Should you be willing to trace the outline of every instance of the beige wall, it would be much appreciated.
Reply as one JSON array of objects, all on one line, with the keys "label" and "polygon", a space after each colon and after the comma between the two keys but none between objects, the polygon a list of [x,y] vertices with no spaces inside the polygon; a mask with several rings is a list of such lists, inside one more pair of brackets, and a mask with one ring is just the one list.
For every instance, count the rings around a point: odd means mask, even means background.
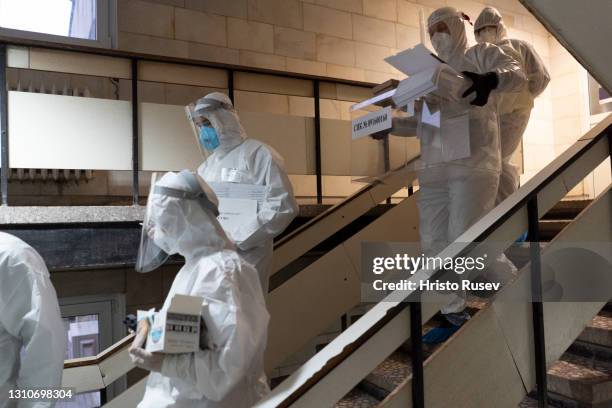
[{"label": "beige wall", "polygon": [[[383,58],[395,52],[413,46],[420,41],[420,14],[426,17],[438,6],[451,5],[461,9],[475,19],[486,2],[480,1],[460,0],[184,0],[118,0],[118,47],[126,50],[311,74],[375,82],[380,82],[392,77],[397,77],[401,74],[384,62]],[[531,41],[548,56],[548,33],[516,0],[493,0],[485,4],[496,6],[503,12],[505,20],[515,36]]]},{"label": "beige wall", "polygon": [[[119,0],[119,47],[126,50],[245,65],[359,80],[380,81],[400,76],[381,61],[386,55],[419,43],[419,14],[426,16],[436,7],[448,4],[459,7],[474,19],[486,3],[466,0],[419,0],[415,2],[392,0]],[[537,100],[523,142],[523,156],[516,159],[524,162],[523,182],[530,178],[584,133],[590,125],[585,71],[577,63],[516,0],[494,0],[487,3],[499,8],[509,28],[509,35],[532,43],[551,72],[552,80],[547,90]],[[236,77],[236,104],[251,135],[269,143],[285,156],[297,193],[302,196],[312,196],[315,192],[313,172],[313,125],[314,108],[311,82],[269,76],[240,74]],[[357,175],[349,133],[349,105],[367,96],[363,89],[322,83],[321,116],[328,121],[322,126],[324,195],[332,197],[344,196],[362,186],[351,182],[351,175]],[[130,100],[129,80],[98,77],[14,69],[9,72],[11,89],[41,87],[61,89],[67,87],[94,97]],[[140,101],[176,105],[183,105],[208,92],[226,85],[224,79],[218,83],[207,83],[218,76],[199,72],[202,81],[193,84],[193,75],[171,74],[164,70],[169,79],[144,78],[141,71]],[[94,180],[86,184],[62,186],[58,194],[130,194],[130,177],[115,177],[113,171],[107,176],[96,172]],[[601,170],[574,189],[572,195],[592,195],[608,184],[598,174],[608,175]],[[31,195],[45,186],[10,183],[16,194]],[[269,132],[265,125],[270,123],[279,124]]]},{"label": "beige wall", "polygon": [[[380,82],[393,77],[400,78],[401,74],[383,62],[384,57],[420,42],[420,14],[425,17],[436,7],[450,5],[462,9],[474,20],[485,5],[495,6],[502,12],[511,37],[525,40],[534,45],[553,76],[550,86],[536,102],[523,144],[524,183],[578,138],[589,126],[585,71],[578,64],[517,0],[491,0],[486,2],[467,0],[264,0],[119,0],[119,47],[126,50],[159,54],[364,81]],[[248,100],[242,95],[243,110],[265,110],[268,105],[276,113],[293,114],[291,101],[271,102],[275,97],[256,95]],[[575,195],[589,194],[592,189],[581,185],[571,193]],[[472,33],[468,33],[470,43],[474,42]],[[333,117],[348,119],[340,114]]]},{"label": "beige wall", "polygon": [[119,35],[118,42],[121,49],[250,66],[317,75],[347,78],[378,83],[398,74],[395,70],[383,62],[382,58],[419,41],[418,6],[409,2],[392,0],[314,0],[308,1],[286,0],[119,0]]}]

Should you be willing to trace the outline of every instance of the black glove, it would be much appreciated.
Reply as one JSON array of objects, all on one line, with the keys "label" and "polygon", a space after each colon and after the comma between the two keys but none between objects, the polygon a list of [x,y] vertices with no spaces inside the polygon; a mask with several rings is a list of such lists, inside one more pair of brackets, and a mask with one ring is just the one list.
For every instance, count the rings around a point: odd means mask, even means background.
[{"label": "black glove", "polygon": [[476,98],[470,102],[471,105],[482,106],[486,105],[491,91],[497,88],[498,84],[498,75],[494,72],[489,72],[482,74],[466,71],[461,72],[474,83],[462,94],[462,97],[466,97],[472,93],[476,92]]}]

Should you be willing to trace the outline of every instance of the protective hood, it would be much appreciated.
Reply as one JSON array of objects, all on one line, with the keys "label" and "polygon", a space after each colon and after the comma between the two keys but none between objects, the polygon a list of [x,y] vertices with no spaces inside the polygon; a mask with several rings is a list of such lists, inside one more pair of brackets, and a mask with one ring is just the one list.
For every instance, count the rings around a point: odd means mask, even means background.
[{"label": "protective hood", "polygon": [[227,95],[219,92],[213,92],[197,100],[186,107],[187,114],[193,125],[193,129],[205,156],[207,158],[206,150],[211,150],[207,147],[203,147],[201,140],[201,124],[203,120],[209,122],[216,132],[218,139],[218,146],[214,149],[223,152],[229,151],[241,143],[247,136],[230,99]]},{"label": "protective hood", "polygon": [[493,43],[497,44],[502,41],[507,39],[507,30],[503,22],[501,13],[496,9],[492,7],[485,7],[480,14],[477,19],[474,26],[474,33],[477,41],[479,37],[478,32],[479,31],[484,28],[489,27],[495,27],[497,32],[495,42]]},{"label": "protective hood", "polygon": [[444,7],[436,10],[428,17],[428,30],[438,23],[443,22],[446,24],[450,32],[450,44],[446,49],[442,50],[436,49],[437,55],[455,69],[460,69],[467,47],[467,39],[464,21],[464,14],[453,7]]},{"label": "protective hood", "polygon": [[140,246],[135,269],[140,272],[148,272],[163,264],[169,255],[178,253],[184,256],[188,262],[197,255],[205,255],[225,249],[233,247],[216,218],[218,202],[213,190],[198,176],[185,170],[179,173],[169,172],[158,180],[154,173],[142,230]]}]

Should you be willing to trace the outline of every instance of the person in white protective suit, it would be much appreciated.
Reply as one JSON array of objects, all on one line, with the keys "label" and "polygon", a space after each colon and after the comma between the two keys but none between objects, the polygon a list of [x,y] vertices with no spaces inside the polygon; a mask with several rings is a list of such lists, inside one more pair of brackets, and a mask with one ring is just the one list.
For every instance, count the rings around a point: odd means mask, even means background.
[{"label": "person in white protective suit", "polygon": [[[395,118],[391,133],[400,136],[413,136],[418,133],[420,140],[422,166],[419,170],[420,197],[417,204],[419,208],[421,249],[426,256],[434,256],[454,241],[481,217],[494,207],[498,187],[501,162],[497,109],[497,98],[500,93],[518,90],[526,80],[517,62],[495,45],[481,44],[468,48],[464,20],[466,15],[451,7],[444,7],[434,11],[428,18],[428,28],[432,43],[439,57],[471,81],[471,85],[463,94],[463,101],[454,102],[450,100],[425,102],[439,105],[441,121],[439,130],[424,126],[416,126],[414,118]],[[452,302],[441,310],[449,324],[443,332],[430,331],[423,341],[434,343],[445,340],[470,317],[465,310],[464,296],[457,296]],[[442,159],[442,152],[453,152],[453,143],[464,139],[469,146],[469,155],[452,159]],[[499,258],[500,265],[512,274],[514,266],[504,257]]]},{"label": "person in white protective suit", "polygon": [[199,175],[205,179],[207,183],[235,183],[262,186],[264,191],[263,198],[259,200],[257,211],[251,222],[243,223],[226,231],[238,248],[241,256],[254,265],[260,277],[265,294],[268,290],[268,282],[272,265],[273,239],[283,231],[298,214],[299,208],[293,194],[293,190],[283,166],[283,160],[278,153],[268,145],[248,137],[228,96],[218,92],[213,92],[191,104],[187,108],[203,152],[207,157],[198,169]]},{"label": "person in white protective suit", "polygon": [[148,272],[163,264],[169,255],[179,253],[185,258],[185,263],[176,276],[163,306],[166,310],[175,294],[203,297],[201,316],[208,333],[206,341],[200,341],[200,350],[193,353],[171,354],[152,353],[145,350],[145,336],[139,331],[129,351],[136,366],[151,371],[144,396],[138,408],[170,407],[231,408],[250,407],[269,391],[264,374],[263,358],[267,340],[268,314],[262,289],[255,270],[239,256],[217,220],[217,200],[213,191],[194,173],[183,171],[179,173],[167,173],[157,182],[153,181],[149,196],[136,265],[137,272]]},{"label": "person in white protective suit", "polygon": [[62,319],[55,290],[50,280],[50,276],[44,261],[33,248],[18,238],[0,231],[0,408],[29,407],[46,408],[55,406],[55,402],[9,399],[9,390],[48,389],[58,389],[61,385],[63,366],[66,350],[66,332]]},{"label": "person in white protective suit", "polygon": [[523,134],[528,124],[531,111],[534,105],[534,99],[544,91],[550,80],[550,76],[543,62],[533,47],[528,43],[522,40],[508,38],[506,27],[498,10],[492,7],[485,7],[476,20],[474,27],[475,37],[478,43],[491,43],[497,45],[506,53],[518,61],[528,82],[516,92],[502,94],[499,109],[500,136],[501,144],[502,168],[496,204],[502,201],[518,189],[520,177],[519,168],[511,159],[518,148]]}]

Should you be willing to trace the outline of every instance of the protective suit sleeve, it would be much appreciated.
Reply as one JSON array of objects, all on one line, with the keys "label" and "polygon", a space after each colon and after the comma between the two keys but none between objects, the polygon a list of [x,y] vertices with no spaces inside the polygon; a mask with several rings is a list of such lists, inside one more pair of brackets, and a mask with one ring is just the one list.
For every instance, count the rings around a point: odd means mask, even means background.
[{"label": "protective suit sleeve", "polygon": [[215,345],[214,349],[209,349],[187,354],[167,355],[162,366],[161,374],[168,377],[177,378],[184,382],[210,400],[221,401],[238,384],[244,379],[255,358],[263,353],[266,343],[269,317],[255,273],[251,273],[250,284],[242,285],[236,282],[236,277],[229,274],[219,280],[214,293],[205,295],[205,304],[202,314],[208,329],[211,340]]},{"label": "protective suit sleeve", "polygon": [[526,81],[526,77],[521,68],[520,63],[504,52],[500,47],[487,43],[476,45],[468,50],[468,56],[477,67],[479,73],[496,72],[498,79],[497,92],[511,92],[520,90]]},{"label": "protective suit sleeve", "polygon": [[261,243],[272,239],[283,231],[298,214],[299,208],[293,194],[293,189],[286,173],[281,164],[283,160],[267,147],[261,145],[253,156],[253,162],[248,165],[257,172],[264,172],[266,190],[264,199],[258,211],[257,218],[239,228],[231,235],[239,249],[246,250],[261,245]]},{"label": "protective suit sleeve", "polygon": [[527,76],[529,90],[534,98],[540,95],[545,89],[550,81],[550,75],[542,60],[532,46],[524,41],[516,40],[511,40],[515,49],[518,49],[523,59],[523,68],[526,78]]},{"label": "protective suit sleeve", "polygon": [[[16,384],[20,389],[43,388],[56,388],[60,386],[66,349],[66,333],[60,312],[56,293],[51,283],[47,269],[39,255],[32,248],[25,248],[7,257],[0,266],[2,272],[9,274],[2,282],[3,288],[0,288],[0,324],[13,336],[21,341],[24,351]],[[19,407],[31,406],[42,407],[51,405],[32,402],[32,406],[25,403]],[[5,288],[10,290],[10,296],[6,296]]]}]

